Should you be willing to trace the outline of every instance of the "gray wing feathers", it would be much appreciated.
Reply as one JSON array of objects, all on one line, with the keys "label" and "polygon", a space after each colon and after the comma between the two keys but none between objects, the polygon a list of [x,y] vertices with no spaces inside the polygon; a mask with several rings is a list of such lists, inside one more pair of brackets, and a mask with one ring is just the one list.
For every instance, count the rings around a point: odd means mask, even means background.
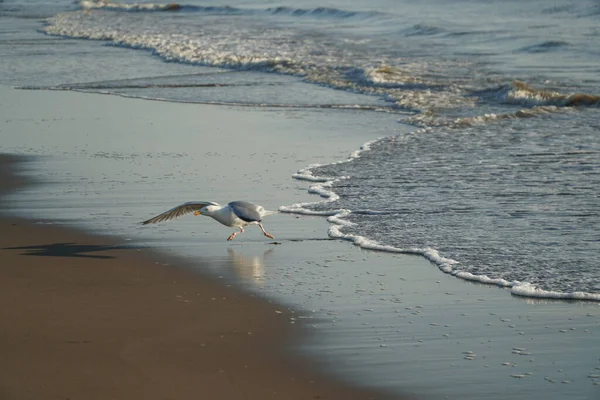
[{"label": "gray wing feathers", "polygon": [[208,205],[216,205],[216,203],[210,202],[187,202],[171,209],[161,214],[154,217],[143,222],[144,225],[154,223],[162,222],[178,218],[179,217],[199,210]]},{"label": "gray wing feathers", "polygon": [[261,206],[245,201],[235,201],[228,204],[228,205],[237,217],[247,222],[259,222],[262,220],[264,208]]}]

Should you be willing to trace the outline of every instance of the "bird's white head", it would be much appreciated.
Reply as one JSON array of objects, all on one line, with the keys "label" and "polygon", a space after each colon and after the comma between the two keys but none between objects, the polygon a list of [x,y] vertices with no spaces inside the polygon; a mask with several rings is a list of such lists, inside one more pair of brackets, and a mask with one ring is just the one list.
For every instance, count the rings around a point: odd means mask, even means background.
[{"label": "bird's white head", "polygon": [[208,205],[204,207],[203,207],[199,210],[195,211],[194,214],[195,216],[202,215],[211,216],[217,211],[222,208],[222,206],[216,205]]}]

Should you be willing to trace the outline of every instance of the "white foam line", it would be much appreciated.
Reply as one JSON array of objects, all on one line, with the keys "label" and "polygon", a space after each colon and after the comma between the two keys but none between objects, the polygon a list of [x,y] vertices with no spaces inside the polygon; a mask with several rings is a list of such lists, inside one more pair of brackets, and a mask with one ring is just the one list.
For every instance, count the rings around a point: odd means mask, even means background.
[{"label": "white foam line", "polygon": [[[510,289],[511,294],[523,297],[572,300],[600,301],[600,294],[581,292],[574,292],[570,293],[544,290],[528,282],[510,281],[500,278],[491,278],[486,275],[478,275],[465,271],[459,270],[454,267],[461,262],[440,255],[438,251],[432,248],[399,248],[387,245],[383,245],[375,241],[362,236],[342,233],[342,228],[356,225],[345,218],[353,212],[347,209],[341,209],[329,211],[314,211],[306,208],[306,206],[327,202],[334,202],[340,197],[329,188],[336,182],[350,177],[344,176],[339,178],[318,176],[312,175],[312,169],[322,166],[324,164],[314,164],[298,171],[293,177],[297,179],[315,183],[308,188],[309,193],[317,194],[326,200],[314,202],[299,203],[289,206],[283,206],[278,209],[282,212],[305,215],[328,216],[327,221],[331,224],[328,230],[328,237],[349,241],[355,245],[368,250],[405,254],[420,255],[436,265],[443,272],[464,280],[502,287]],[[370,150],[372,144],[383,139],[379,138],[364,144],[357,150],[351,153],[347,159],[327,164],[334,165],[349,162],[360,157],[363,152]],[[367,213],[381,213],[369,209]]]},{"label": "white foam line", "polygon": [[523,283],[523,284],[516,286],[511,289],[511,293],[518,296],[540,298],[558,299],[575,300],[600,301],[600,293],[575,292],[567,293],[568,292],[547,291],[539,288],[529,283]]},{"label": "white foam line", "polygon": [[455,269],[454,266],[461,263],[455,260],[441,256],[437,250],[430,248],[412,248],[404,249],[386,245],[382,245],[377,242],[358,235],[345,234],[340,230],[345,226],[353,223],[339,219],[351,213],[347,212],[346,214],[337,214],[328,218],[328,221],[332,223],[327,234],[331,237],[349,241],[362,248],[370,250],[395,253],[421,255],[436,265],[443,272],[464,280],[503,287],[510,288],[510,293],[517,296],[526,297],[571,300],[600,301],[600,294],[583,292],[561,292],[544,290],[528,282],[510,281],[500,278],[491,278],[486,275],[476,275],[468,272]]},{"label": "white foam line", "polygon": [[[313,169],[323,166],[325,164],[312,164],[292,175],[295,179],[316,183],[308,187],[308,193],[317,194],[324,199],[323,201],[300,203],[294,204],[290,206],[281,206],[279,209],[280,212],[308,215],[333,216],[347,212],[350,210],[318,211],[313,211],[306,208],[306,206],[327,202],[332,202],[338,200],[339,196],[335,192],[330,189],[334,183],[347,178],[346,176],[338,177],[314,176],[312,172]],[[357,150],[352,152],[347,159],[334,162],[327,165],[336,165],[349,162],[360,157],[361,153],[370,150],[372,144],[382,139],[381,138],[366,142]]]},{"label": "white foam line", "polygon": [[117,10],[142,11],[165,10],[176,9],[179,5],[175,3],[163,4],[149,4],[145,3],[137,4],[123,4],[114,2],[107,0],[91,1],[93,0],[84,0],[79,2],[79,5],[84,9],[96,9]]},{"label": "white foam line", "polygon": [[333,178],[325,177],[313,176],[311,170],[318,167],[322,166],[322,164],[312,164],[305,168],[300,170],[296,173],[291,176],[294,178],[300,180],[315,182],[327,182]]}]

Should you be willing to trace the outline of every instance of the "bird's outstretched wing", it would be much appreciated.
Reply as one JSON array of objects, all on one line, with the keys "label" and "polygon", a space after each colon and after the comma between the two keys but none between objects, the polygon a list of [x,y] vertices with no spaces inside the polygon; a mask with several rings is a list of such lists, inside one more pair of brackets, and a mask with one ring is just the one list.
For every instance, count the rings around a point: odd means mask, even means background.
[{"label": "bird's outstretched wing", "polygon": [[154,223],[162,222],[177,218],[183,215],[191,213],[199,210],[208,205],[219,205],[213,202],[208,202],[194,201],[192,202],[187,202],[171,209],[165,212],[143,222],[144,225]]},{"label": "bird's outstretched wing", "polygon": [[260,222],[263,216],[262,211],[264,211],[264,207],[245,201],[232,201],[228,205],[237,217],[241,219],[246,222]]}]

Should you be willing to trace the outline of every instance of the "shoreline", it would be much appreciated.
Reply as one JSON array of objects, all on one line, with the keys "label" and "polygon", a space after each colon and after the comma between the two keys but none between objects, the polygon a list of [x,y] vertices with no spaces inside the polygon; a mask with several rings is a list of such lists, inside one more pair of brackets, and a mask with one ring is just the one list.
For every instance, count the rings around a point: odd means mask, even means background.
[{"label": "shoreline", "polygon": [[[302,338],[297,328],[287,323],[293,312],[247,293],[243,293],[185,268],[163,266],[165,261],[178,265],[181,261],[165,258],[151,250],[122,247],[118,241],[55,225],[41,225],[1,213],[0,230],[9,234],[3,235],[0,254],[2,260],[0,302],[14,306],[1,308],[5,328],[0,336],[0,351],[3,355],[0,365],[0,392],[3,398],[146,398],[196,398],[200,395],[215,398],[286,398],[378,399],[399,397],[353,387],[312,371],[311,362],[289,353],[290,342]],[[12,169],[25,161],[21,157],[0,155],[0,193],[1,197],[27,183],[25,179],[12,173]]]}]

